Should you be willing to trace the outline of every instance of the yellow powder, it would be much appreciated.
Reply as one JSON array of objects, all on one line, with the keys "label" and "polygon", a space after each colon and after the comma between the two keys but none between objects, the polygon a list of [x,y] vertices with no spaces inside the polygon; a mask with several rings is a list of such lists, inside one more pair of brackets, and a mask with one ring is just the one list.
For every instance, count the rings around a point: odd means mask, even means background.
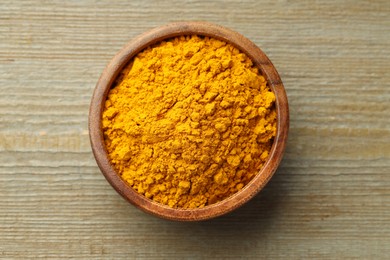
[{"label": "yellow powder", "polygon": [[176,208],[199,208],[222,200],[243,188],[254,176],[266,161],[276,133],[276,122],[275,97],[264,79],[248,57],[230,44],[212,38],[193,36],[183,36],[157,44],[139,53],[124,70],[109,93],[103,114],[103,127],[105,142],[110,161],[115,169],[128,184],[139,193],[157,202]]}]

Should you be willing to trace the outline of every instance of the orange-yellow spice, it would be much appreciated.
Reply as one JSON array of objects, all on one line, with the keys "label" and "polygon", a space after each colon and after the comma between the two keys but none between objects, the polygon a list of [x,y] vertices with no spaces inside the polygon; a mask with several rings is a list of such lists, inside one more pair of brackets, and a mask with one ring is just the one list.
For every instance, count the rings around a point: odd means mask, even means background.
[{"label": "orange-yellow spice", "polygon": [[276,133],[276,123],[275,96],[248,57],[230,44],[212,38],[193,36],[181,36],[158,44],[139,53],[122,72],[108,96],[103,114],[103,127],[105,142],[110,161],[115,169],[127,183],[139,193],[157,202],[176,208],[199,208],[222,200],[243,188],[254,176],[266,161]]}]

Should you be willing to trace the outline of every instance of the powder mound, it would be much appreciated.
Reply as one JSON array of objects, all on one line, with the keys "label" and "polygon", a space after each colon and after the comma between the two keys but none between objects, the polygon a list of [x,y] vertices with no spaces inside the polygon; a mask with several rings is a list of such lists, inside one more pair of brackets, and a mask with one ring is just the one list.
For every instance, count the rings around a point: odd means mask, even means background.
[{"label": "powder mound", "polygon": [[157,202],[176,208],[200,208],[218,202],[242,189],[255,175],[267,160],[276,132],[276,121],[275,96],[250,59],[232,45],[212,38],[193,36],[183,36],[159,43],[139,53],[127,66],[118,77],[107,98],[102,120],[105,142],[111,164],[124,180],[139,193]]}]

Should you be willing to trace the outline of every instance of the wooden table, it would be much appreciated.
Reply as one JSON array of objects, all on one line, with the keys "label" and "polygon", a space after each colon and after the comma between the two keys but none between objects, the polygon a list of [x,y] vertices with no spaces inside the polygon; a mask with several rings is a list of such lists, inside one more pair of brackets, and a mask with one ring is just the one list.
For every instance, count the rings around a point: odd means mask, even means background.
[{"label": "wooden table", "polygon": [[[380,1],[259,1],[176,1],[168,4],[164,1],[123,1],[115,3],[108,1],[20,1],[2,0],[0,7],[0,258],[70,258],[74,259],[185,258],[224,258],[316,259],[325,258],[352,259],[384,259],[390,257],[390,30],[390,1]],[[147,29],[173,21],[204,20],[227,26],[247,36],[266,52],[281,74],[290,101],[291,125],[287,150],[281,166],[265,190],[246,205],[231,214],[211,221],[198,223],[179,223],[163,220],[147,215],[125,202],[108,184],[97,167],[90,148],[87,127],[88,106],[95,83],[108,61],[126,42]]]}]

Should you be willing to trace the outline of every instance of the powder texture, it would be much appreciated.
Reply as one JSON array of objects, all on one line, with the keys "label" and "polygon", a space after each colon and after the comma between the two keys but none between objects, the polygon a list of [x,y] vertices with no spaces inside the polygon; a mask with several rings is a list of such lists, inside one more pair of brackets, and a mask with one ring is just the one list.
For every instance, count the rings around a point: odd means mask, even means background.
[{"label": "powder texture", "polygon": [[242,189],[254,176],[266,161],[276,133],[276,123],[275,96],[248,57],[233,46],[222,41],[207,37],[183,36],[166,41],[161,42],[139,53],[127,66],[118,77],[106,100],[103,116],[103,127],[105,142],[110,161],[117,172],[135,191],[157,202],[176,208],[198,208],[218,202]]}]

